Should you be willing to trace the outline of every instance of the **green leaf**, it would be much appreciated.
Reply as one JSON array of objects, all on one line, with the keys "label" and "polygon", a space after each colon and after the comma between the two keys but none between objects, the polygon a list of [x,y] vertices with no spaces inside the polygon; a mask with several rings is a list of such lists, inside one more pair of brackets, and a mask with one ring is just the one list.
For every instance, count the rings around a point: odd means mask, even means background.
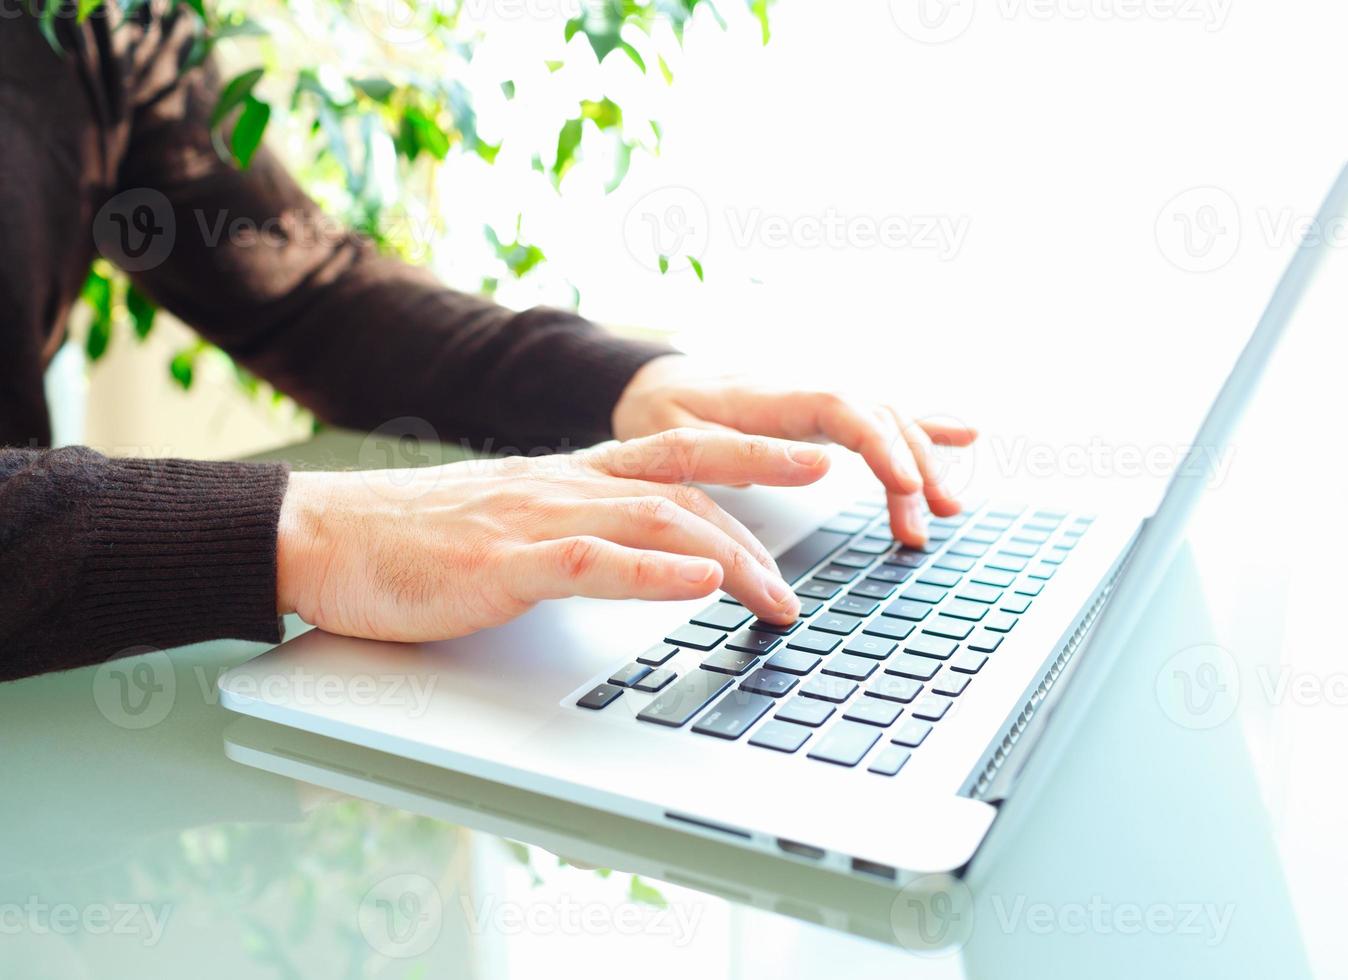
[{"label": "green leaf", "polygon": [[593,120],[599,129],[604,130],[620,126],[622,122],[622,112],[621,107],[606,97],[599,101],[584,100],[580,104],[582,118]]},{"label": "green leaf", "polygon": [[634,145],[624,140],[619,140],[615,155],[615,172],[609,183],[605,185],[605,193],[611,193],[619,187],[625,178],[630,168],[631,156]]},{"label": "green leaf", "polygon": [[387,104],[397,90],[396,86],[385,78],[372,77],[360,79],[353,79],[349,82],[354,89],[369,98],[382,104]]},{"label": "green leaf", "polygon": [[175,5],[181,5],[189,7],[192,10],[200,17],[204,24],[208,19],[203,0],[178,0]]},{"label": "green leaf", "polygon": [[686,256],[687,260],[692,268],[699,281],[704,281],[704,277],[702,264],[698,259],[692,256]]},{"label": "green leaf", "polygon": [[555,159],[551,170],[554,186],[559,186],[562,179],[575,162],[575,155],[581,141],[583,120],[579,117],[565,122],[559,132]]},{"label": "green leaf", "polygon": [[492,247],[498,259],[504,263],[515,278],[522,278],[546,259],[545,254],[536,246],[523,243],[520,239],[520,227],[523,215],[518,215],[514,241],[506,243],[501,241],[499,236],[491,226],[484,224],[484,236]]},{"label": "green leaf", "polygon": [[237,75],[227,83],[221,92],[211,116],[210,124],[212,128],[218,126],[227,114],[251,96],[253,90],[264,74],[264,68],[258,67]]},{"label": "green leaf", "polygon": [[515,97],[516,89],[515,83],[511,80],[507,80],[500,83],[500,87],[506,100],[511,100]]},{"label": "green leaf", "polygon": [[86,353],[90,361],[97,361],[104,355],[110,343],[112,327],[113,292],[111,279],[96,269],[91,269],[82,288],[81,294],[91,313],[90,324],[85,346]]},{"label": "green leaf", "polygon": [[662,254],[658,256],[658,262],[659,272],[663,275],[667,273],[669,266],[669,261],[667,256]]},{"label": "green leaf", "polygon": [[194,350],[189,349],[177,352],[170,362],[169,369],[171,378],[178,383],[182,389],[187,390],[193,385],[196,354]]},{"label": "green leaf", "polygon": [[667,901],[659,890],[641,880],[638,876],[634,875],[630,880],[629,891],[629,896],[632,901],[646,904],[660,908],[667,907]]},{"label": "green leaf", "polygon": [[143,341],[152,330],[158,307],[133,284],[128,289],[126,297],[126,307],[131,318],[136,337]]},{"label": "green leaf", "polygon": [[59,55],[64,55],[64,50],[55,30],[55,20],[60,4],[54,0],[50,0],[43,9],[38,21],[40,32],[51,48]]},{"label": "green leaf", "polygon": [[673,84],[673,75],[669,65],[662,55],[658,55],[658,64],[663,78],[667,85]]},{"label": "green leaf", "polygon": [[442,161],[447,156],[451,145],[450,137],[434,118],[418,107],[408,107],[404,114],[404,123],[409,126],[416,145],[437,159]]},{"label": "green leaf", "polygon": [[[104,0],[78,0],[76,16],[77,23],[84,24],[90,16],[104,4]],[[49,4],[56,0],[48,0]]]},{"label": "green leaf", "polygon": [[771,35],[770,31],[768,7],[771,0],[750,0],[750,10],[760,24],[762,43],[765,47],[769,43]]},{"label": "green leaf", "polygon": [[643,59],[639,53],[630,43],[620,40],[618,47],[628,55],[630,59],[634,62],[642,73],[646,73],[646,65]]},{"label": "green leaf", "polygon": [[230,144],[231,153],[241,169],[248,169],[261,142],[270,118],[271,110],[269,105],[250,95],[245,100],[243,109],[233,129]]},{"label": "green leaf", "polygon": [[564,67],[564,61],[558,60],[546,60],[545,65],[548,69],[550,73],[555,73]]},{"label": "green leaf", "polygon": [[494,164],[497,156],[501,148],[501,144],[494,145],[483,142],[478,142],[475,149],[478,156],[489,164]]}]

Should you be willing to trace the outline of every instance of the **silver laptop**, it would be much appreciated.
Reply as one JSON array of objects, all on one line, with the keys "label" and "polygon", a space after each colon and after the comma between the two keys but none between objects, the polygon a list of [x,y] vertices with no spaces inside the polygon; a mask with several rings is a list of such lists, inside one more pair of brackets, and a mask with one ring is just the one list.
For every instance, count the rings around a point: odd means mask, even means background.
[{"label": "silver laptop", "polygon": [[[955,518],[932,520],[929,546],[911,550],[892,541],[880,498],[762,491],[718,491],[719,499],[759,535],[803,600],[802,618],[789,630],[758,622],[729,597],[690,603],[612,602],[578,599],[543,604],[504,627],[437,644],[389,644],[310,632],[220,677],[221,702],[230,710],[536,793],[815,866],[902,885],[917,875],[964,870],[1010,796],[1033,794],[1082,721],[1102,679],[1172,560],[1187,521],[1301,295],[1328,248],[1326,236],[1308,236],[1297,251],[1154,513],[1083,513],[1068,507],[988,503]],[[1332,227],[1348,208],[1347,168],[1324,200],[1316,228]]]}]

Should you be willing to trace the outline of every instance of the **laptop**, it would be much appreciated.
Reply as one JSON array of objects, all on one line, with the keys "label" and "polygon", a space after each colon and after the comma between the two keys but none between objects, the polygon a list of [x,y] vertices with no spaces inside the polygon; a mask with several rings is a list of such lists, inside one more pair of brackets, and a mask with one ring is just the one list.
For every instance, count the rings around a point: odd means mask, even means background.
[{"label": "laptop", "polygon": [[[221,703],[236,712],[573,804],[705,837],[785,860],[903,887],[921,875],[964,872],[1012,796],[1033,799],[1083,723],[1096,693],[1177,551],[1187,522],[1294,310],[1329,247],[1326,235],[1308,235],[1298,248],[1155,511],[1086,513],[1069,504],[1025,505],[991,501],[950,519],[932,519],[929,545],[911,550],[891,540],[881,499],[863,494],[839,501],[823,493],[717,490],[718,499],[759,535],[802,600],[802,617],[788,629],[760,623],[728,596],[683,604],[574,599],[544,604],[501,628],[441,643],[393,644],[309,632],[220,677]],[[1348,208],[1347,167],[1330,190],[1313,227],[1334,227]]]}]

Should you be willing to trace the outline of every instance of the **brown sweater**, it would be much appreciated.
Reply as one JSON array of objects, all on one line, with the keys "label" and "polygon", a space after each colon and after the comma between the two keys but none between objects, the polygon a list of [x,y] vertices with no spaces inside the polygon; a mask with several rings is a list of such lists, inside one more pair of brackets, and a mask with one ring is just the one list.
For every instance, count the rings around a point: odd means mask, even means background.
[{"label": "brown sweater", "polygon": [[[56,55],[27,14],[0,20],[0,448],[0,476],[0,680],[99,661],[141,645],[165,647],[216,637],[277,641],[275,530],[287,473],[277,466],[179,461],[111,460],[85,449],[46,450],[50,434],[42,384],[44,368],[63,340],[63,325],[96,253],[118,261],[141,289],[245,365],[333,423],[367,429],[406,415],[427,420],[443,439],[520,447],[584,445],[609,436],[611,408],[635,369],[667,348],[616,339],[573,315],[544,308],[518,313],[448,289],[421,270],[377,256],[356,237],[315,232],[332,227],[265,147],[245,173],[220,159],[208,125],[221,81],[212,65],[183,71],[195,26],[184,5],[182,15],[143,11],[115,30],[98,15],[82,26],[57,23],[66,56]],[[265,243],[219,232],[222,217],[266,230]]]}]

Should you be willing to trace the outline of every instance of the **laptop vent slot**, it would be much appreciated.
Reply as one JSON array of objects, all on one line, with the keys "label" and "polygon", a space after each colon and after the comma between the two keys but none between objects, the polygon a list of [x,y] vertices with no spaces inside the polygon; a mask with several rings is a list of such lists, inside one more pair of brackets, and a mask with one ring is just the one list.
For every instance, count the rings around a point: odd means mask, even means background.
[{"label": "laptop vent slot", "polygon": [[1001,742],[993,752],[973,786],[972,795],[976,798],[984,797],[997,774],[1022,736],[1080,647],[1112,591],[1118,576],[1117,569],[1087,610],[1055,659],[1049,666],[1017,716],[1012,721]]},{"label": "laptop vent slot", "polygon": [[752,839],[752,835],[747,831],[701,819],[672,812],[666,811],[664,816],[670,820],[704,829],[745,839]]}]

